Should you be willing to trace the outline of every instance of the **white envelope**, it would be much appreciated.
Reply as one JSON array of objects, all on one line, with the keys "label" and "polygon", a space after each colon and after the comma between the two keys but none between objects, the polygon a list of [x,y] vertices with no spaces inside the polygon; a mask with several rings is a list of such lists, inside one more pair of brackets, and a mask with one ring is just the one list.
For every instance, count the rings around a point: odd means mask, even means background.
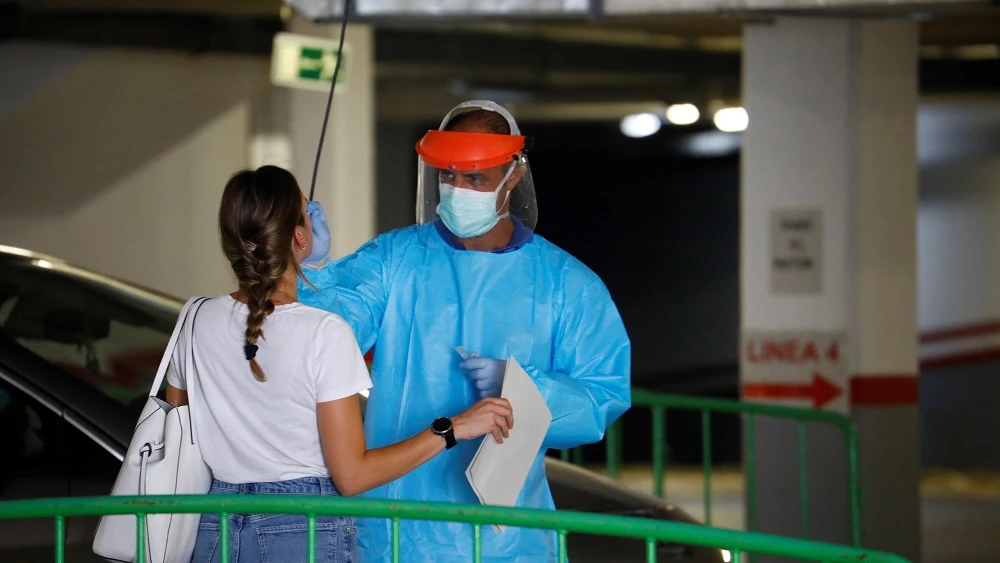
[{"label": "white envelope", "polygon": [[[500,445],[491,435],[485,437],[466,472],[469,483],[482,504],[513,507],[524,485],[528,473],[541,449],[544,438],[551,423],[552,415],[536,385],[514,358],[510,357],[507,362],[501,397],[509,401],[513,409],[514,425],[508,438]],[[504,532],[505,526],[494,525],[497,532]]]}]

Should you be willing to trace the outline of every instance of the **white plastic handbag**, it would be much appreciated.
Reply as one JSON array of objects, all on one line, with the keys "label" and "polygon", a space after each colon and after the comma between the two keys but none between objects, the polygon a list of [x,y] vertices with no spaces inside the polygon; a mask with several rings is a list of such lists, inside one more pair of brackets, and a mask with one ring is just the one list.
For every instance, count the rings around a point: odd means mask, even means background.
[{"label": "white plastic handbag", "polygon": [[[184,338],[186,351],[183,367],[189,395],[195,375],[192,340],[194,321],[198,311],[207,298],[196,297],[189,300],[183,308],[160,363],[146,403],[138,422],[112,491],[111,496],[208,494],[211,484],[211,473],[202,456],[193,431],[189,406],[174,407],[156,397],[179,338]],[[150,514],[145,517],[146,563],[190,563],[200,521],[200,514]],[[106,559],[121,562],[133,562],[137,560],[136,531],[136,515],[110,515],[101,518],[93,544],[94,553]]]}]

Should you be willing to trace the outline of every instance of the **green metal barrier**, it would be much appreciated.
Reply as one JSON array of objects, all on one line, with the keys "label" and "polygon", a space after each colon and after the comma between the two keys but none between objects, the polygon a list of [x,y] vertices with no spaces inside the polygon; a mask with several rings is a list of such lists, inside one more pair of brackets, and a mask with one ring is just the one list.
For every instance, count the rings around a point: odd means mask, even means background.
[{"label": "green metal barrier", "polygon": [[481,562],[481,526],[494,524],[554,530],[558,535],[558,561],[567,562],[567,534],[578,533],[646,540],[646,562],[656,563],[656,542],[661,541],[729,550],[732,562],[739,563],[745,553],[755,553],[824,562],[909,563],[906,559],[892,554],[811,541],[720,529],[703,526],[640,518],[573,512],[379,500],[336,497],[264,495],[200,495],[194,496],[91,497],[0,502],[0,520],[30,518],[53,518],[55,522],[55,562],[63,563],[65,550],[65,519],[69,517],[117,514],[133,514],[137,516],[137,562],[144,563],[145,539],[144,515],[161,513],[219,513],[221,523],[221,558],[223,563],[229,562],[228,514],[238,513],[297,514],[308,518],[308,562],[315,563],[316,523],[317,516],[348,516],[392,519],[393,561],[399,561],[399,524],[402,519],[461,522],[473,525],[474,562]]},{"label": "green metal barrier", "polygon": [[[754,444],[757,417],[767,417],[794,421],[797,426],[797,438],[800,512],[803,538],[809,536],[809,511],[806,424],[812,422],[828,424],[840,430],[844,437],[847,454],[849,521],[853,546],[860,546],[860,516],[861,494],[859,479],[857,434],[853,422],[838,413],[799,408],[658,393],[640,389],[632,389],[632,407],[646,408],[652,412],[652,454],[654,493],[661,498],[665,496],[666,456],[666,413],[668,409],[699,411],[701,415],[703,489],[705,508],[705,523],[711,526],[711,413],[729,413],[744,416],[745,451],[744,468],[747,483],[748,529],[752,531],[756,529],[754,518],[756,502],[755,485],[757,465]],[[621,444],[622,422],[618,421],[608,429],[605,440],[607,452],[607,474],[616,479],[620,477],[622,454]],[[561,451],[562,459],[582,466],[582,448]]]}]

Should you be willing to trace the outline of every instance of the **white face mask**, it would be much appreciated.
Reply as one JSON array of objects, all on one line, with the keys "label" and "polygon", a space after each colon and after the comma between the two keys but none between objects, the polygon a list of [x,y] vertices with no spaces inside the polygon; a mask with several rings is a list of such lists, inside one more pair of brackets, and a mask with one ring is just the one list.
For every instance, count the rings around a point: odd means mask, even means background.
[{"label": "white face mask", "polygon": [[[437,208],[437,213],[449,230],[459,238],[465,239],[477,237],[487,232],[495,226],[501,218],[509,216],[509,212],[499,215],[497,211],[497,196],[514,170],[512,165],[500,183],[497,189],[491,192],[483,192],[459,187],[444,183],[440,183],[440,202]],[[501,207],[505,206],[510,194],[509,190]]]}]

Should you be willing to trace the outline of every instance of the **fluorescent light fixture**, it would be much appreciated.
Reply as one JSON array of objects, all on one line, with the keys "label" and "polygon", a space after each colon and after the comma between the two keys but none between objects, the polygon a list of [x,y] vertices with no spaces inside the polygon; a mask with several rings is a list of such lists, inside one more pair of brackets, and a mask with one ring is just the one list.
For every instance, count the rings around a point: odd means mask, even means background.
[{"label": "fluorescent light fixture", "polygon": [[693,104],[687,103],[670,105],[666,110],[666,117],[669,122],[675,125],[689,125],[697,122],[700,117],[700,113],[697,107]]},{"label": "fluorescent light fixture", "polygon": [[652,113],[639,113],[629,115],[622,119],[620,125],[621,132],[627,137],[636,138],[646,137],[654,134],[660,130],[662,123],[659,117]]},{"label": "fluorescent light fixture", "polygon": [[748,125],[748,115],[745,109],[741,107],[728,107],[717,110],[713,117],[714,124],[720,131],[727,132],[740,132],[745,130]]}]

